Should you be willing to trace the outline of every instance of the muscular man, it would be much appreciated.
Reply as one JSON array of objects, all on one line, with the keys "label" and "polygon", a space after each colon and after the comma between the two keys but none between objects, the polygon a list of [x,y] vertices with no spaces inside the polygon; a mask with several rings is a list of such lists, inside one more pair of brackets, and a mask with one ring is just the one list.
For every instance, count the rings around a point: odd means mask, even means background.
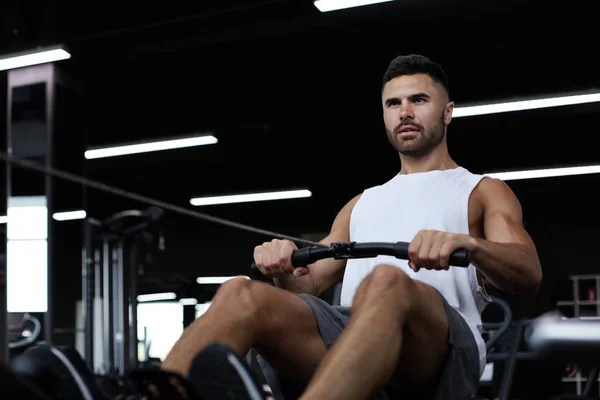
[{"label": "muscular man", "polygon": [[[451,158],[447,145],[447,128],[451,121],[454,104],[450,99],[447,77],[441,67],[422,55],[399,56],[392,61],[384,75],[381,100],[388,140],[399,153],[401,168],[385,183],[368,189],[347,203],[334,220],[331,231],[321,242],[410,241],[409,262],[385,256],[347,261],[326,259],[304,268],[293,269],[290,258],[296,244],[274,239],[255,248],[254,260],[264,275],[274,278],[275,286],[239,278],[226,282],[217,293],[209,310],[187,329],[164,362],[163,368],[187,376],[195,356],[212,343],[220,342],[241,356],[254,348],[282,375],[307,385],[301,399],[364,399],[399,395],[403,398],[464,399],[475,393],[485,362],[485,348],[481,335],[481,312],[490,300],[483,286],[484,280],[506,292],[512,293],[537,291],[542,275],[535,246],[522,224],[520,201],[502,181],[470,173]],[[341,307],[333,307],[316,297],[342,280]],[[449,266],[449,254],[458,249],[469,249],[473,263],[467,268]]]}]

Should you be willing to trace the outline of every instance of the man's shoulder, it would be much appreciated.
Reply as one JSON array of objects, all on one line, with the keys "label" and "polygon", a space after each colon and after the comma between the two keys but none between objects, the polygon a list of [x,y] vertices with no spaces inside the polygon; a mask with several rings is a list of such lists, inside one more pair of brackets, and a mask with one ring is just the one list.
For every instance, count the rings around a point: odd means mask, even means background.
[{"label": "man's shoulder", "polygon": [[476,188],[476,190],[487,195],[502,194],[508,191],[512,191],[510,188],[503,180],[489,176],[484,175]]},{"label": "man's shoulder", "polygon": [[474,198],[480,202],[483,206],[495,203],[500,203],[506,201],[512,201],[517,200],[516,196],[510,187],[501,179],[488,176],[484,176],[476,187],[473,192]]}]

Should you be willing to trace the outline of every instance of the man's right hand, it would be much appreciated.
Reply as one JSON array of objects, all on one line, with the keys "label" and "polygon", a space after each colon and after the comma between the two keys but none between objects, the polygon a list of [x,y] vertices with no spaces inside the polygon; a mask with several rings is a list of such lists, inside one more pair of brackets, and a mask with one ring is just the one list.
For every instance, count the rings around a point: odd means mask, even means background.
[{"label": "man's right hand", "polygon": [[291,257],[293,252],[297,247],[293,241],[275,239],[270,242],[266,242],[261,245],[255,247],[254,252],[254,261],[257,267],[264,276],[272,278],[281,278],[287,275],[293,274],[296,278],[308,273],[308,268],[293,268]]}]

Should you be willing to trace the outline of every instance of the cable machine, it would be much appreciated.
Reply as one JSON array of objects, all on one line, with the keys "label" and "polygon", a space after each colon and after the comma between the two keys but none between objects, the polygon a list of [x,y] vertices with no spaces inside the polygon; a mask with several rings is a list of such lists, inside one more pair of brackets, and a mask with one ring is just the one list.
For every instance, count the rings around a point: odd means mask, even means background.
[{"label": "cable machine", "polygon": [[138,367],[137,308],[138,278],[143,269],[144,261],[144,248],[149,243],[156,243],[151,227],[162,217],[163,211],[155,206],[144,210],[128,210],[117,213],[103,221],[89,218],[84,221],[84,246],[82,254],[82,314],[84,334],[83,350],[88,367],[97,374],[122,376]]}]

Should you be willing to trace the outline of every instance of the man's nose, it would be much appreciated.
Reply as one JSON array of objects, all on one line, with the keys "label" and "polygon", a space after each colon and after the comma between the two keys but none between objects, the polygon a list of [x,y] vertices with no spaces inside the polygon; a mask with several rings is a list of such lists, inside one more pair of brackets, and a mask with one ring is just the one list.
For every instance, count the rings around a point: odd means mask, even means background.
[{"label": "man's nose", "polygon": [[413,119],[414,117],[414,111],[411,105],[406,103],[400,105],[400,114],[399,116],[401,120],[408,119]]}]

